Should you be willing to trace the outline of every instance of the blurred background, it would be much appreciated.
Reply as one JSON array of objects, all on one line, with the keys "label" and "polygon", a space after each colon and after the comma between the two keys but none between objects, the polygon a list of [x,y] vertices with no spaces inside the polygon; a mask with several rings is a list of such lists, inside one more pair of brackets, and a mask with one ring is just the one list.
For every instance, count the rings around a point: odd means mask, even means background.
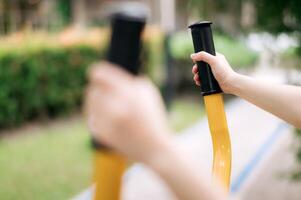
[{"label": "blurred background", "polygon": [[[79,193],[90,185],[92,170],[92,153],[89,136],[81,110],[86,79],[86,72],[89,65],[100,60],[105,56],[110,32],[108,20],[108,15],[121,4],[126,1],[122,0],[0,0],[0,199],[69,199]],[[170,125],[178,134],[204,118],[205,114],[199,87],[195,86],[192,80],[190,55],[193,51],[192,41],[187,27],[190,23],[201,20],[209,20],[213,22],[214,41],[217,51],[224,54],[234,68],[241,73],[270,81],[301,85],[301,0],[231,0],[142,0],[137,2],[147,5],[150,11],[148,25],[144,33],[144,43],[142,57],[143,71],[158,87],[162,93],[169,112]],[[295,161],[282,178],[297,186],[301,177],[299,161],[301,162],[301,132],[290,128],[294,142],[289,151]],[[225,96],[226,105],[236,100],[233,96]],[[299,198],[301,193],[301,186],[299,188]]]}]

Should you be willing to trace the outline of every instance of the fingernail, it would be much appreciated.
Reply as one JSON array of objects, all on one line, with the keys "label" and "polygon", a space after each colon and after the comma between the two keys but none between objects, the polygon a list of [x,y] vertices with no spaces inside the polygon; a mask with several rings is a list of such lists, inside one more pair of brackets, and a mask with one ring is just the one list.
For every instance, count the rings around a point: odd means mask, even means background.
[{"label": "fingernail", "polygon": [[191,54],[191,58],[194,59],[196,55],[196,53],[192,53],[194,54]]}]

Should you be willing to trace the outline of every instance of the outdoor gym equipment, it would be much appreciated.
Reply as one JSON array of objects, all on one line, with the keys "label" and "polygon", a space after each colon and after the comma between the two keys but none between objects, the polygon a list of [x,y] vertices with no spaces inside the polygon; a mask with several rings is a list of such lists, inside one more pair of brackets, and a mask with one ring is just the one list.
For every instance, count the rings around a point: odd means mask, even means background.
[{"label": "outdoor gym equipment", "polygon": [[[111,29],[112,29],[110,45],[107,57],[107,61],[115,64],[125,69],[131,73],[137,75],[139,70],[139,61],[141,45],[141,35],[145,25],[146,17],[145,15],[134,15],[131,13],[121,13],[113,15],[111,22]],[[122,156],[93,140],[94,146],[96,148],[95,157],[94,181],[95,185],[94,194],[94,200],[116,200],[120,199],[122,177],[127,165],[127,161]]]},{"label": "outdoor gym equipment", "polygon": [[[210,131],[212,140],[213,148],[213,175],[214,179],[218,181],[225,186],[225,188],[229,189],[230,182],[231,168],[231,144],[228,129],[223,100],[222,91],[217,81],[214,77],[209,64],[202,61],[198,61],[197,64],[198,68],[198,72],[201,82],[201,93],[204,97],[205,108],[207,113]],[[212,22],[204,21],[202,22],[195,23],[189,26],[190,27],[194,46],[195,53],[202,51],[215,55],[215,51],[211,27]]]}]

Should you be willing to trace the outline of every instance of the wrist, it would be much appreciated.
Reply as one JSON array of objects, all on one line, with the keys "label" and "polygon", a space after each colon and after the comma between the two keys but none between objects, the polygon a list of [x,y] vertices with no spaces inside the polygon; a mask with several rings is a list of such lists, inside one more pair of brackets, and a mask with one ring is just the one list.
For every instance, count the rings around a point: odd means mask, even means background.
[{"label": "wrist", "polygon": [[169,141],[164,142],[164,144],[159,147],[161,148],[157,148],[155,152],[146,160],[145,164],[147,165],[156,172],[161,175],[165,173],[167,171],[166,170],[170,169],[170,166],[174,164],[176,159],[175,158],[177,153],[176,153],[178,149],[174,141],[173,140],[169,140]]},{"label": "wrist", "polygon": [[227,81],[225,92],[229,94],[235,95],[237,96],[238,91],[241,84],[240,84],[242,79],[243,79],[244,76],[235,72],[235,73],[232,74]]}]

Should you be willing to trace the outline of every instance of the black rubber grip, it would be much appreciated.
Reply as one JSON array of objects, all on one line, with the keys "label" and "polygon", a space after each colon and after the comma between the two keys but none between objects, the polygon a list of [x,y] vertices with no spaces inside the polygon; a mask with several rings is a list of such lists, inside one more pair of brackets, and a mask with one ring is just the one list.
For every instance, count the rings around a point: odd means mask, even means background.
[{"label": "black rubber grip", "polygon": [[[195,23],[189,26],[190,27],[192,36],[195,53],[202,51],[204,51],[213,55],[215,55],[215,50],[212,33],[211,26],[212,23],[208,21],[204,21],[202,22]],[[214,77],[210,66],[206,63],[202,61],[198,61],[197,63],[199,75],[201,83],[201,92],[203,96],[212,94],[221,93],[222,93],[222,91],[217,81]]]},{"label": "black rubber grip", "polygon": [[141,39],[141,34],[144,28],[145,24],[145,17],[130,16],[126,14],[121,14],[121,13],[113,16],[111,24],[112,28],[111,40],[107,57],[107,60],[120,66],[128,71],[133,74],[138,74],[140,66]]}]

